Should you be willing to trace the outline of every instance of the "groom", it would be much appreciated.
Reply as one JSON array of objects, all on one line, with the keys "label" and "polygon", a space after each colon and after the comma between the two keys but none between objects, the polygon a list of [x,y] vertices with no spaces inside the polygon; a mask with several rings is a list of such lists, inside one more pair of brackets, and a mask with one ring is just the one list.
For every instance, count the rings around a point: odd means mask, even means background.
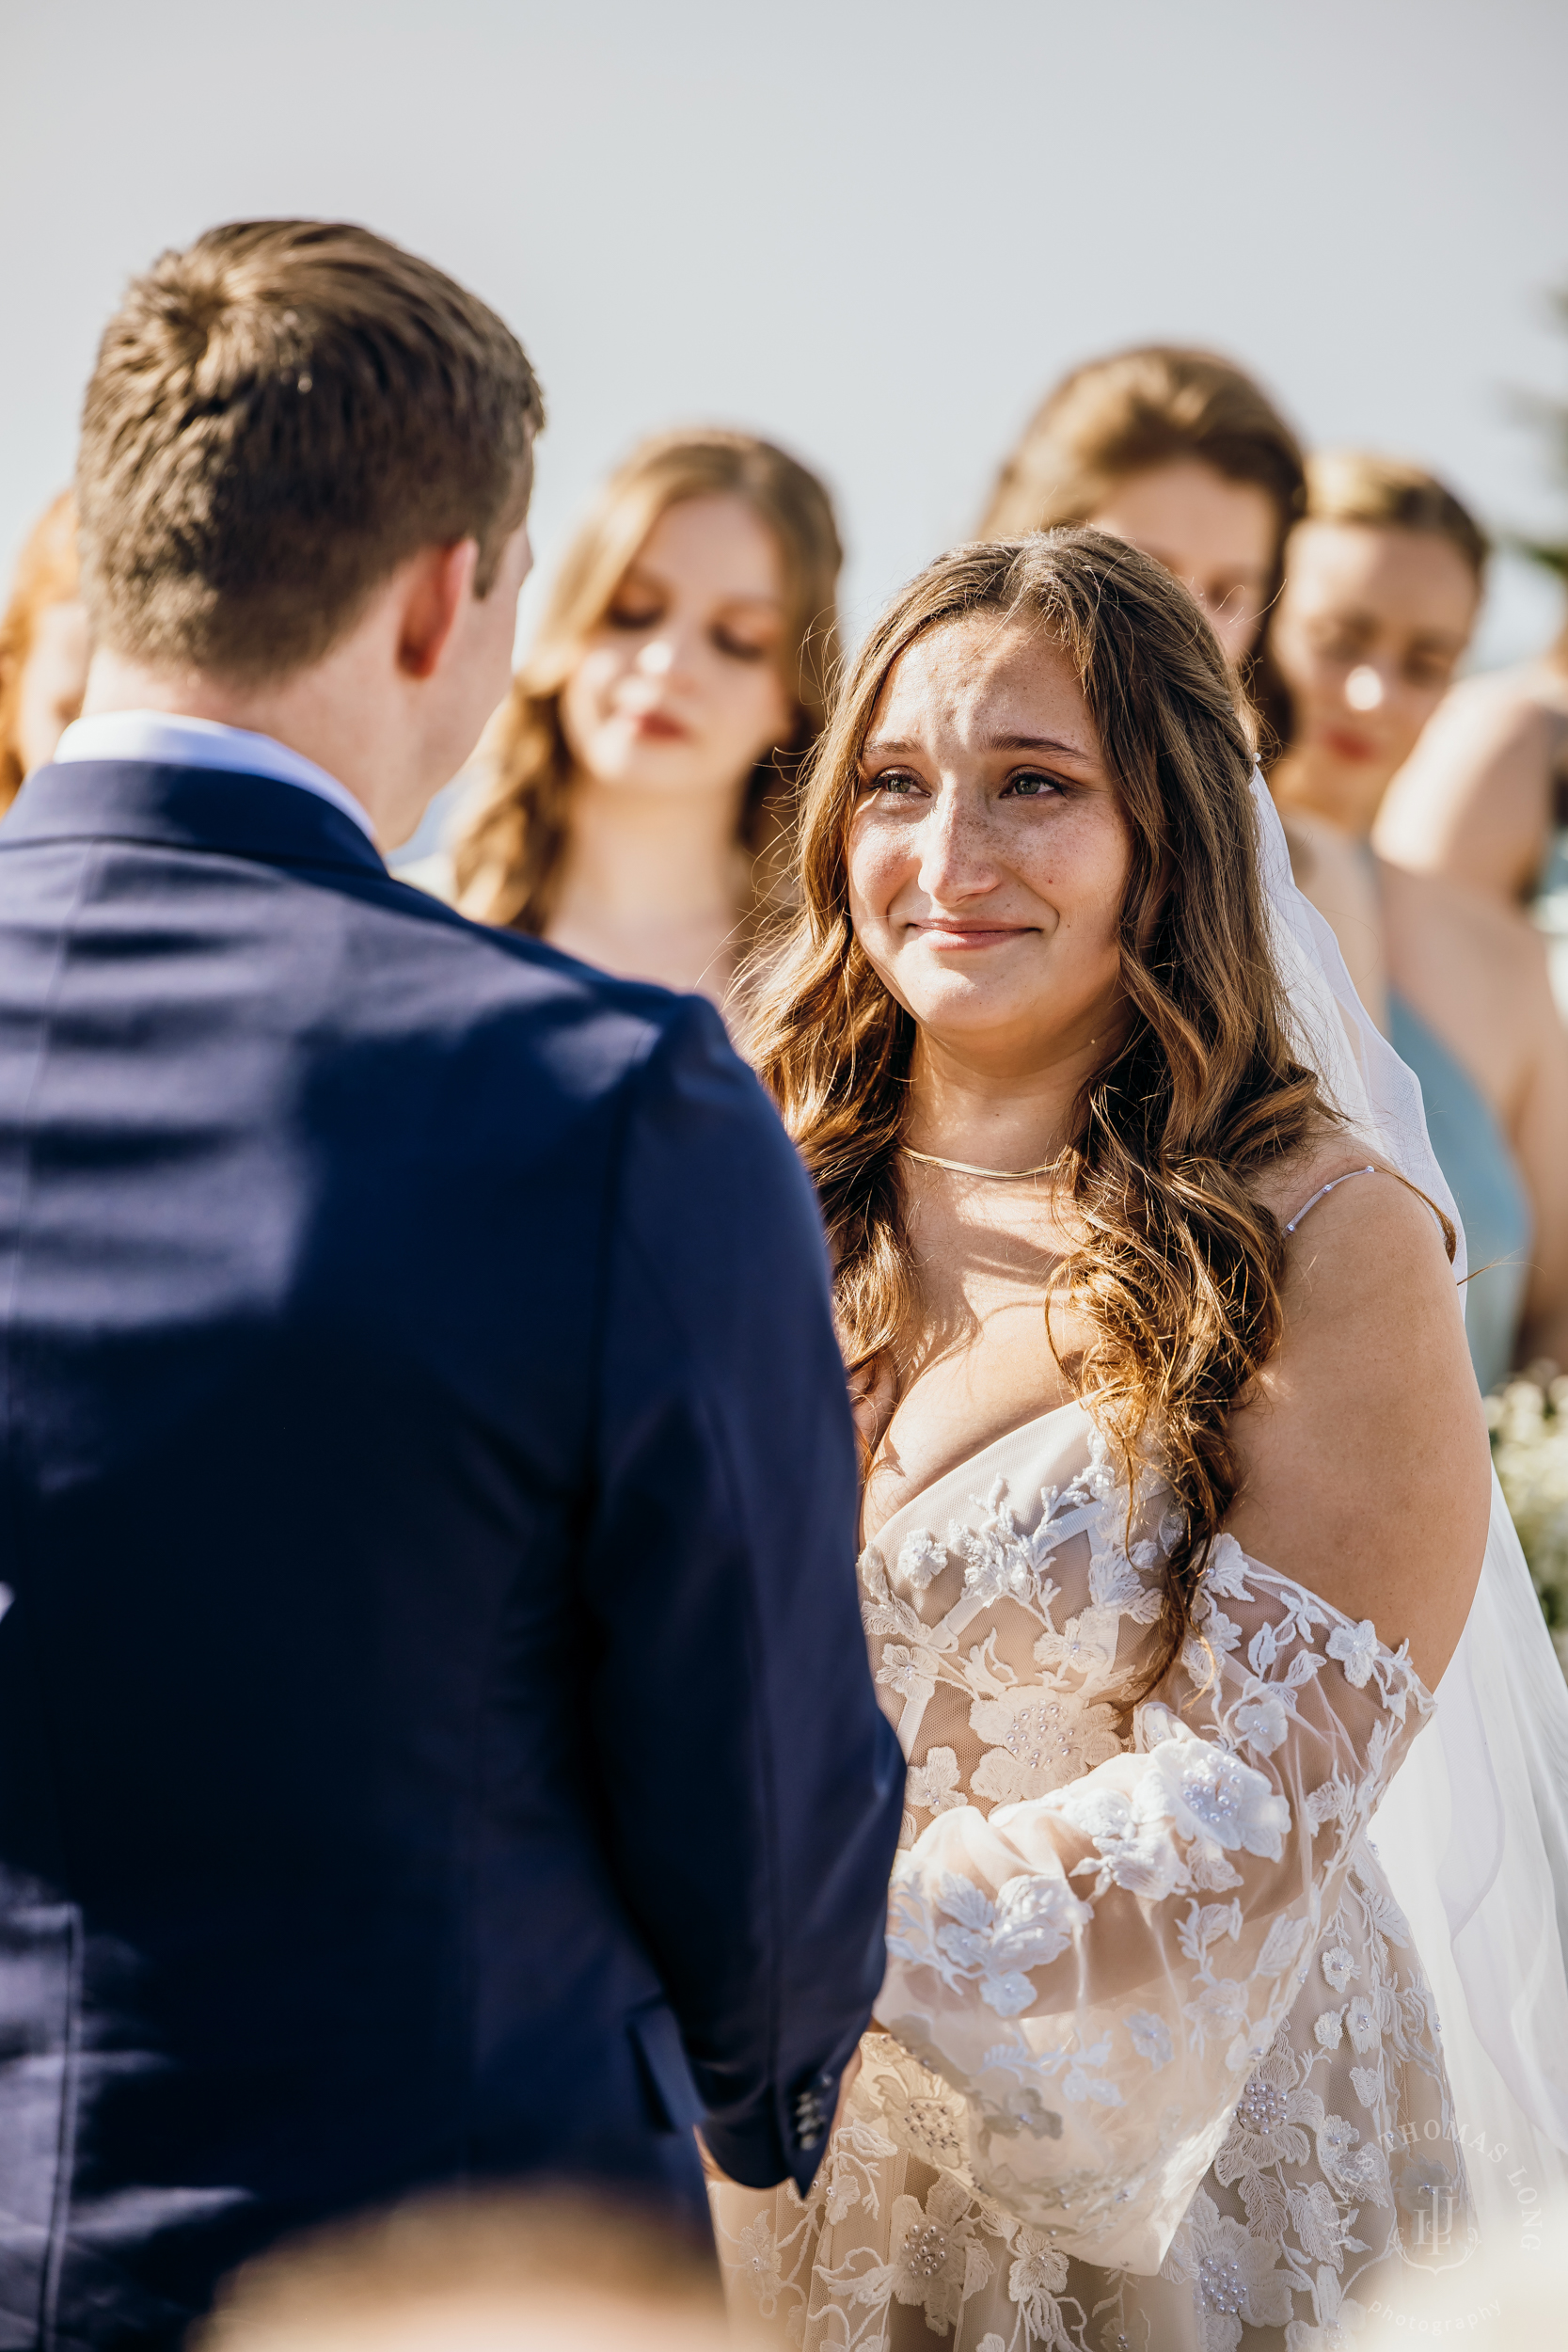
[{"label": "groom", "polygon": [[156,263],[108,327],[87,399],[78,487],[96,657],[87,711],[0,833],[0,2346],[173,2347],[223,2269],[287,2230],[436,2183],[552,2171],[701,2201],[691,2126],[743,2184],[810,2183],[846,2063],[876,1994],[902,1770],[870,1688],[852,1581],[854,1458],[813,1198],[775,1118],[705,1004],[604,977],[530,940],[478,929],[388,878],[376,845],[401,842],[506,690],[540,396],[520,346],[492,311],[430,266],[356,228],[271,221],[225,227]]}]

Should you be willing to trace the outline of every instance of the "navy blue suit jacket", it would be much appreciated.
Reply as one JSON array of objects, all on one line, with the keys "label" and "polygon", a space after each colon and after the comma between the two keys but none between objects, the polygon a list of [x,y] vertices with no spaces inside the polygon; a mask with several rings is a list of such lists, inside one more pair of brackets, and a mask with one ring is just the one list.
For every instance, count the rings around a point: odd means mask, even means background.
[{"label": "navy blue suit jacket", "polygon": [[742,2182],[810,2181],[837,2078],[877,1994],[902,1766],[871,1689],[853,1589],[854,1459],[815,1201],[777,1119],[705,1003],[602,977],[536,943],[478,928],[392,879],[351,819],[293,785],[171,766],[103,762],[42,771],[0,831],[0,1571],[10,1600],[0,1624],[0,2347],[172,2345],[222,2269],[285,2230],[431,2182],[551,2169],[701,2197],[689,2125],[702,2114],[717,2159]]}]

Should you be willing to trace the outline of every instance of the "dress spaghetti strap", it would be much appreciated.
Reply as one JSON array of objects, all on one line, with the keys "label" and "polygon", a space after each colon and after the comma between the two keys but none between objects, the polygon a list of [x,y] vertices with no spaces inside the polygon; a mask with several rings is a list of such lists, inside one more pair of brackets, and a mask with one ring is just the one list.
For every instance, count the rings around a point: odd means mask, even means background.
[{"label": "dress spaghetti strap", "polygon": [[1320,1187],[1283,1228],[1286,1236],[1291,1235],[1312,1209],[1338,1185],[1360,1174],[1371,1174],[1380,1172],[1370,1163],[1365,1167],[1348,1171]]}]

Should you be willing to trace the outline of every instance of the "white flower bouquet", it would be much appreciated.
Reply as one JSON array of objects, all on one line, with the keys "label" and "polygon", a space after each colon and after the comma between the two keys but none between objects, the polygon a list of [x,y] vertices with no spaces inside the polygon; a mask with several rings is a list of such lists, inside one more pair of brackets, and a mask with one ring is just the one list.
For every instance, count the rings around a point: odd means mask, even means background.
[{"label": "white flower bouquet", "polygon": [[1495,1466],[1563,1668],[1568,1672],[1568,1375],[1555,1375],[1555,1367],[1541,1366],[1539,1375],[1515,1377],[1485,1398]]}]

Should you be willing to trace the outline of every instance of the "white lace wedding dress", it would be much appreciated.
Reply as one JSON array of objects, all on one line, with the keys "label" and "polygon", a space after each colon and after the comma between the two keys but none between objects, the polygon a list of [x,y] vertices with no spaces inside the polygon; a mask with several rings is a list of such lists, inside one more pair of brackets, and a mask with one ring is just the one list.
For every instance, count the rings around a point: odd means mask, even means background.
[{"label": "white lace wedding dress", "polygon": [[908,1817],[891,1894],[889,1971],[858,2082],[811,2195],[716,2188],[715,2222],[736,2314],[766,2341],[847,2352],[944,2343],[950,2352],[1108,2351],[1329,2352],[1348,2340],[1402,2264],[1445,2266],[1466,2254],[1474,2229],[1430,1991],[1365,1829],[1433,1701],[1402,1653],[1222,1538],[1200,1598],[1201,1635],[1126,1733],[1106,1694],[1146,1651],[1158,1609],[1169,1497],[1151,1476],[1130,1507],[1086,1411],[1069,1404],[992,1444],[903,1507],[862,1556],[863,1606],[878,1684],[909,1756]]}]

